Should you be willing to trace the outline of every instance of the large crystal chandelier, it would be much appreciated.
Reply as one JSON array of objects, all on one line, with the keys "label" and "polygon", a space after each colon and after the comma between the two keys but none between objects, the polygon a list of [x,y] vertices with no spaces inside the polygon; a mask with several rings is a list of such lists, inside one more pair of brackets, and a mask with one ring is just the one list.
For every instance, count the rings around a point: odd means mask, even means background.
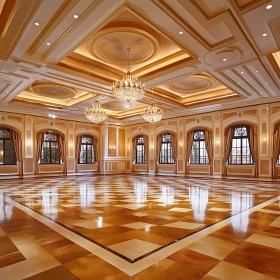
[{"label": "large crystal chandelier", "polygon": [[154,103],[152,98],[152,104],[141,113],[143,114],[141,114],[144,120],[149,122],[150,123],[155,123],[161,120],[162,119],[163,111],[164,110],[159,110],[155,104]]},{"label": "large crystal chandelier", "polygon": [[129,103],[133,103],[143,98],[145,91],[144,85],[139,81],[137,81],[137,78],[132,76],[130,72],[129,57],[130,48],[127,48],[128,54],[128,70],[125,77],[121,80],[123,81],[118,81],[114,82],[111,89],[116,99]]},{"label": "large crystal chandelier", "polygon": [[108,118],[108,116],[103,108],[102,109],[98,101],[99,100],[95,100],[95,103],[91,105],[93,106],[91,108],[87,108],[84,113],[85,115],[91,122],[96,123],[96,124],[101,122]]}]

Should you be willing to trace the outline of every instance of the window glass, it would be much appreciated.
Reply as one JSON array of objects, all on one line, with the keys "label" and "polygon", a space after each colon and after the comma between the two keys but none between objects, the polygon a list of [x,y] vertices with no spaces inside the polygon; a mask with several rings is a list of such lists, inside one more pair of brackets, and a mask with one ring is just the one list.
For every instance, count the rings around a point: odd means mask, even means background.
[{"label": "window glass", "polygon": [[162,164],[173,164],[175,163],[173,155],[172,139],[172,135],[169,133],[164,133],[161,138],[161,143],[159,159],[159,163]]},{"label": "window glass", "polygon": [[81,136],[81,140],[80,153],[78,163],[81,164],[91,164],[96,162],[95,157],[94,147],[93,142],[94,141],[92,136],[88,135],[83,135]]},{"label": "window glass", "polygon": [[145,149],[144,137],[142,136],[138,136],[136,141],[135,162],[137,164],[146,164],[147,162],[146,156]]},{"label": "window glass", "polygon": [[17,160],[13,143],[11,139],[11,136],[10,131],[7,127],[7,129],[2,128],[1,130],[0,128],[0,164],[5,165],[15,165],[17,164]]},{"label": "window glass", "polygon": [[234,135],[232,141],[232,150],[229,157],[228,162],[228,164],[241,164],[239,165],[253,164],[253,161],[252,156],[250,150],[248,135],[246,126],[239,126],[234,128]]},{"label": "window glass", "polygon": [[205,139],[203,131],[199,131],[199,130],[194,132],[194,135],[192,148],[189,160],[189,163],[194,164],[209,164],[209,160],[207,150],[206,151]]},{"label": "window glass", "polygon": [[44,135],[44,141],[42,147],[40,161],[41,164],[57,164],[61,163],[61,158],[59,148],[58,140],[58,136],[56,133],[50,132],[45,132]]}]

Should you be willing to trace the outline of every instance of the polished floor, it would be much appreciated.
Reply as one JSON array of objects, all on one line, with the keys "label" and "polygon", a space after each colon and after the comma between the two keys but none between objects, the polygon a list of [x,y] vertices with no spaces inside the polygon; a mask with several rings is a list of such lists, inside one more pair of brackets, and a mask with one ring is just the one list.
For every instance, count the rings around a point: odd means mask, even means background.
[{"label": "polished floor", "polygon": [[254,279],[280,279],[280,183],[220,180],[206,180],[164,177],[124,176],[76,177],[28,180],[0,181],[0,279],[53,279],[172,279]]}]

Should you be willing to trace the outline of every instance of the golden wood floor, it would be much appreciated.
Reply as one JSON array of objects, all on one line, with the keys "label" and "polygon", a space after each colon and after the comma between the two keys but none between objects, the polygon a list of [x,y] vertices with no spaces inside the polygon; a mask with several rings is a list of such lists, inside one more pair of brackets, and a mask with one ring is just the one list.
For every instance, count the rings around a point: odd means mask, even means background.
[{"label": "golden wood floor", "polygon": [[180,178],[124,176],[105,176],[101,177],[76,177],[28,180],[0,181],[0,279],[119,279],[264,279],[280,279],[280,189],[277,183],[238,181],[186,179]]}]

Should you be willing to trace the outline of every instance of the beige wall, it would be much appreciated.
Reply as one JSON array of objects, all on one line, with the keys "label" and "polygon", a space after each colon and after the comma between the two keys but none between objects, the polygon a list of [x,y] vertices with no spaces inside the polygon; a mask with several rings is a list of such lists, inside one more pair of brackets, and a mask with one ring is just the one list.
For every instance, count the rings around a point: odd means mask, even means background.
[{"label": "beige wall", "polygon": [[[280,103],[270,104],[271,105],[254,106],[232,110],[208,113],[165,120],[155,124],[149,124],[145,123],[129,126],[100,125],[55,119],[9,113],[0,113],[0,126],[7,126],[15,128],[21,132],[23,148],[23,169],[24,177],[34,176],[36,168],[36,133],[43,129],[54,129],[64,134],[66,139],[67,157],[67,173],[72,174],[133,172],[186,175],[186,171],[190,175],[209,174],[210,166],[189,165],[186,169],[186,138],[188,131],[198,127],[203,127],[209,129],[213,132],[213,176],[221,176],[224,157],[224,131],[227,126],[241,122],[249,122],[257,127],[259,167],[259,177],[270,178],[272,171],[272,137],[274,124],[280,120]],[[98,139],[98,145],[99,163],[91,165],[78,165],[76,157],[76,137],[80,134],[90,134]],[[156,136],[166,131],[175,133],[177,141],[177,157],[175,165],[160,165],[156,156]],[[132,147],[132,139],[137,135],[147,135],[149,140],[149,154],[148,165],[135,165],[132,161],[133,154]],[[227,166],[228,176],[238,176],[243,177],[253,176],[253,166]],[[62,175],[63,165],[45,165],[38,168],[38,175]],[[0,166],[0,176],[11,175],[18,175],[18,166]],[[278,173],[280,177],[280,166]]]}]

